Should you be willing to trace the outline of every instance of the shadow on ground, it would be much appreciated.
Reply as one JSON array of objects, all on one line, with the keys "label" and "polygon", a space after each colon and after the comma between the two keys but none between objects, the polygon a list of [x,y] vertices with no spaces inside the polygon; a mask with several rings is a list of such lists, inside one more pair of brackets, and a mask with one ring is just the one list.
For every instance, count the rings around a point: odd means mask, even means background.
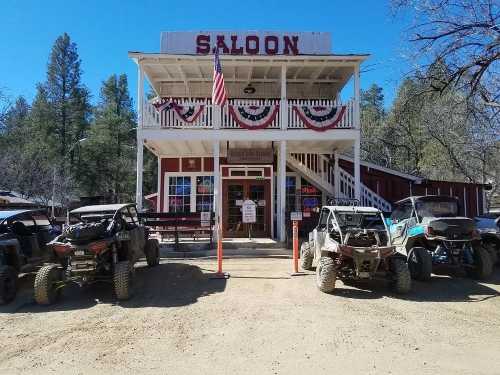
[{"label": "shadow on ground", "polygon": [[63,289],[61,297],[55,304],[48,306],[38,306],[33,297],[33,282],[34,276],[28,275],[20,280],[20,286],[18,296],[15,301],[7,305],[0,306],[0,313],[41,313],[49,311],[65,311],[89,308],[99,304],[109,304],[118,305],[124,308],[161,307],[172,307],[189,305],[197,302],[199,298],[222,292],[226,289],[226,279],[210,279],[210,273],[205,273],[197,266],[179,263],[165,263],[153,268],[140,265],[136,267],[136,272],[133,298],[127,301],[118,301],[114,295],[111,283],[100,283],[81,288],[73,284],[68,285]]},{"label": "shadow on ground", "polygon": [[500,293],[486,284],[499,285],[500,281],[500,268],[496,268],[491,278],[483,282],[464,277],[452,277],[448,275],[433,275],[430,281],[426,282],[412,281],[412,291],[405,295],[400,295],[393,292],[388,281],[382,280],[374,280],[358,281],[348,280],[337,282],[337,286],[332,294],[341,297],[355,299],[375,299],[385,297],[389,297],[411,301],[422,302],[479,302],[500,296]]}]

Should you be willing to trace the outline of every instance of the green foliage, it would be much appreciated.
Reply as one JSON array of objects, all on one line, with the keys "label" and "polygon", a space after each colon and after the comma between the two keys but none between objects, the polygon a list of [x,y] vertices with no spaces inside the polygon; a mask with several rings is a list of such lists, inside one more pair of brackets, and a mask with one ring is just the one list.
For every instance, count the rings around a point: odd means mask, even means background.
[{"label": "green foliage", "polygon": [[135,188],[135,115],[128,89],[127,77],[123,74],[119,76],[113,75],[104,82],[101,89],[100,100],[94,111],[94,122],[88,133],[88,137],[82,146],[82,166],[78,177],[82,193],[90,195],[113,195],[117,201],[129,201],[133,199]]}]

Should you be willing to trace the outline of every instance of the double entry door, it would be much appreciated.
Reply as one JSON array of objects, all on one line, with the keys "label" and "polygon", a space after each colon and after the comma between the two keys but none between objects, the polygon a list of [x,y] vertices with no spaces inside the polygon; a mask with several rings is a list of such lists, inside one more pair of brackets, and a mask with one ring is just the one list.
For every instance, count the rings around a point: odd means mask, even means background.
[{"label": "double entry door", "polygon": [[[270,180],[241,179],[241,180],[226,179],[223,183],[223,221],[224,237],[270,237],[271,233],[271,222],[270,218],[271,208]],[[252,200],[256,205],[256,222],[251,224],[243,223],[242,210],[243,202],[248,199]]]}]

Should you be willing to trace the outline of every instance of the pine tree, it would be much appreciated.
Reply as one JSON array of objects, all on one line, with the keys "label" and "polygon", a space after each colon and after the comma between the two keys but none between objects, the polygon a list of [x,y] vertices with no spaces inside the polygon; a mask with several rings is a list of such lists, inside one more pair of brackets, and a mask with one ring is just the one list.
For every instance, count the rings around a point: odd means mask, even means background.
[{"label": "pine tree", "polygon": [[114,200],[128,200],[132,199],[135,187],[135,115],[128,89],[127,76],[123,74],[119,76],[113,75],[103,82],[99,102],[94,112],[95,121],[91,128],[88,139],[83,146],[83,156],[85,160],[85,167],[81,170],[80,178],[82,190],[87,194],[96,195],[111,195]]}]

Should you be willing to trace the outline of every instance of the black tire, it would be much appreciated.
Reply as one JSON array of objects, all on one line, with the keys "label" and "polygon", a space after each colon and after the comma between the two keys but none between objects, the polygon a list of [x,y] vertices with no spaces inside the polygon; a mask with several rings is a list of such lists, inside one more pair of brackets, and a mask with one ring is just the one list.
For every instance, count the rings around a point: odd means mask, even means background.
[{"label": "black tire", "polygon": [[428,250],[422,247],[413,247],[408,254],[407,262],[410,274],[413,279],[421,281],[428,281],[431,279],[432,265],[432,257]]},{"label": "black tire", "polygon": [[144,251],[146,258],[147,263],[149,267],[153,267],[159,265],[160,261],[159,248],[159,244],[158,240],[154,239],[148,239],[146,243]]},{"label": "black tire", "polygon": [[308,242],[303,242],[300,249],[300,256],[301,268],[304,270],[311,270],[312,268],[313,261],[314,257],[314,254]]},{"label": "black tire", "polygon": [[409,268],[407,263],[404,259],[400,258],[394,258],[390,260],[390,268],[392,275],[392,287],[395,292],[399,294],[406,294],[410,292],[411,288],[411,276]]},{"label": "black tire", "polygon": [[80,241],[89,241],[105,237],[107,228],[107,223],[105,221],[101,222],[80,223],[69,226],[65,229],[63,235],[67,238],[71,240]]},{"label": "black tire", "polygon": [[489,254],[487,250],[481,245],[477,245],[473,248],[474,254],[473,253],[474,263],[474,267],[468,271],[469,276],[479,280],[484,280],[490,277],[493,271],[493,267],[491,259]]},{"label": "black tire", "polygon": [[335,287],[337,272],[335,268],[334,260],[329,257],[321,257],[318,262],[316,269],[316,283],[319,290],[326,293],[332,293]]},{"label": "black tire", "polygon": [[35,278],[34,287],[34,296],[37,303],[41,305],[49,305],[57,301],[60,295],[61,287],[62,286],[57,284],[62,281],[61,269],[56,265],[48,265],[42,267],[37,273]]},{"label": "black tire", "polygon": [[17,290],[18,274],[15,268],[11,266],[0,266],[0,304],[6,304],[14,300],[16,296]]},{"label": "black tire", "polygon": [[113,282],[115,294],[118,300],[127,300],[132,297],[133,293],[133,280],[132,269],[133,265],[128,261],[123,261],[116,263],[114,269]]}]

